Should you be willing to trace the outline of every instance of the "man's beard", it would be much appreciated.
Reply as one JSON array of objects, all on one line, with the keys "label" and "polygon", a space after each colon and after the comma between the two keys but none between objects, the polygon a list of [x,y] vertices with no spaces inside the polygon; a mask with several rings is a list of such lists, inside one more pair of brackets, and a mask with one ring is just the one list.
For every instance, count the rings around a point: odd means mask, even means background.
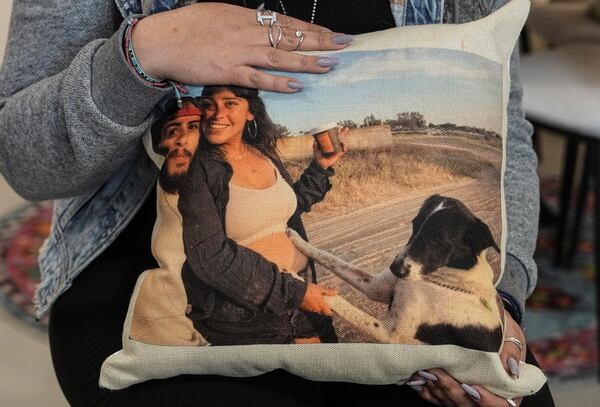
[{"label": "man's beard", "polygon": [[173,194],[177,194],[181,186],[187,172],[187,168],[185,171],[175,174],[169,174],[169,165],[168,160],[181,156],[189,157],[190,161],[194,153],[184,148],[179,148],[173,150],[168,153],[163,169],[160,171],[159,180],[159,185],[168,193]]},{"label": "man's beard", "polygon": [[168,170],[165,168],[160,171],[159,178],[159,184],[164,191],[171,194],[178,194],[180,187],[182,186],[186,176],[186,172],[173,175],[168,174]]}]

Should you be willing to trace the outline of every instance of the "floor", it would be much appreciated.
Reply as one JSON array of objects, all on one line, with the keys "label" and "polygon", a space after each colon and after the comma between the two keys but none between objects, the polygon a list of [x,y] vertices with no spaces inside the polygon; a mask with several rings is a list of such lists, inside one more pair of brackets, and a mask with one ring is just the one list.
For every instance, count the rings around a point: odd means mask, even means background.
[{"label": "floor", "polygon": [[[33,406],[56,407],[68,406],[61,393],[53,371],[47,341],[47,335],[17,319],[0,306],[0,406],[28,407]],[[590,407],[596,405],[600,399],[600,385],[594,380],[550,384],[558,407]],[[546,134],[542,141],[544,160],[540,170],[546,174],[557,172],[556,163],[560,163],[561,140]],[[0,176],[0,216],[24,202],[20,199]]]}]

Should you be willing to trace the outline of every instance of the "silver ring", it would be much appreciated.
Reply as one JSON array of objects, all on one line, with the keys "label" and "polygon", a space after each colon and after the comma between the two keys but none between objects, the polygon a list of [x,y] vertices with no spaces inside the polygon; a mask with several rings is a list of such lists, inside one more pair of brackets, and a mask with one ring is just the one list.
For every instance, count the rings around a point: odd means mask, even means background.
[{"label": "silver ring", "polygon": [[508,337],[504,339],[504,342],[510,342],[514,344],[522,351],[524,350],[524,348],[522,342],[518,339],[514,337]]},{"label": "silver ring", "polygon": [[294,50],[295,51],[299,50],[305,38],[305,34],[299,29],[295,31],[295,35],[299,40],[297,45]]},{"label": "silver ring", "polygon": [[[268,35],[270,43],[272,47],[277,48],[283,36],[283,30],[281,26],[269,26],[268,29]],[[277,28],[278,30],[278,34],[276,39],[273,38],[273,27]]]},{"label": "silver ring", "polygon": [[265,10],[263,9],[264,5],[263,3],[256,11],[256,21],[260,24],[258,25],[264,26],[265,24],[265,20],[269,20],[268,21],[269,26],[273,26],[277,21],[277,12],[274,12],[269,10]]}]

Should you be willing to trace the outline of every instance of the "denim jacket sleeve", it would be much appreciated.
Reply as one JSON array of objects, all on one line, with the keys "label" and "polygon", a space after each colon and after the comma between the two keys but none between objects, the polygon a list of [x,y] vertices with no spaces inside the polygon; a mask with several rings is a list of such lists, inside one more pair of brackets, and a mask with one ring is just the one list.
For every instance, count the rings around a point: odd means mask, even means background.
[{"label": "denim jacket sleeve", "polygon": [[298,210],[300,213],[309,212],[312,206],[323,199],[332,186],[330,181],[330,177],[335,174],[333,168],[331,167],[325,169],[320,166],[316,161],[312,160],[297,182],[294,183],[293,188],[297,196]]},{"label": "denim jacket sleeve", "polygon": [[121,17],[111,1],[81,0],[75,5],[69,2],[41,2],[33,0],[14,0],[6,52],[0,72],[0,172],[20,195],[31,200],[53,199],[79,195],[94,190],[108,180],[122,164],[133,159],[141,150],[140,138],[149,126],[151,109],[167,90],[146,85],[133,72],[126,63],[121,47],[124,26],[119,27]]},{"label": "denim jacket sleeve", "polygon": [[206,171],[200,159],[193,159],[187,176],[188,180],[180,191],[178,207],[182,215],[184,248],[187,259],[184,267],[189,267],[195,277],[238,304],[254,311],[269,312],[280,314],[299,307],[305,295],[307,284],[293,277],[288,273],[280,272],[275,264],[267,260],[258,253],[237,244],[226,236],[223,222],[208,184]]}]

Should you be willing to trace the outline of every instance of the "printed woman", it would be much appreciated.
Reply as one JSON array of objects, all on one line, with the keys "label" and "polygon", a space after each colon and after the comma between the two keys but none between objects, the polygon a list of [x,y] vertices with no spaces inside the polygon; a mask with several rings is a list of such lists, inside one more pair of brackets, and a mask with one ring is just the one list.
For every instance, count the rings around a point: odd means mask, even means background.
[{"label": "printed woman", "polygon": [[285,233],[287,226],[306,236],[300,215],[322,199],[331,187],[332,166],[339,161],[345,151],[325,158],[315,146],[313,159],[297,182],[293,183],[276,152],[277,130],[256,90],[232,86],[208,86],[203,90],[206,118],[202,124],[201,146],[191,164],[185,184],[180,190],[179,209],[182,215],[184,246],[187,259],[181,272],[191,309],[188,315],[199,332],[213,345],[328,342],[337,342],[325,295],[335,295],[335,291],[322,288],[316,284],[314,265],[296,249]]}]

